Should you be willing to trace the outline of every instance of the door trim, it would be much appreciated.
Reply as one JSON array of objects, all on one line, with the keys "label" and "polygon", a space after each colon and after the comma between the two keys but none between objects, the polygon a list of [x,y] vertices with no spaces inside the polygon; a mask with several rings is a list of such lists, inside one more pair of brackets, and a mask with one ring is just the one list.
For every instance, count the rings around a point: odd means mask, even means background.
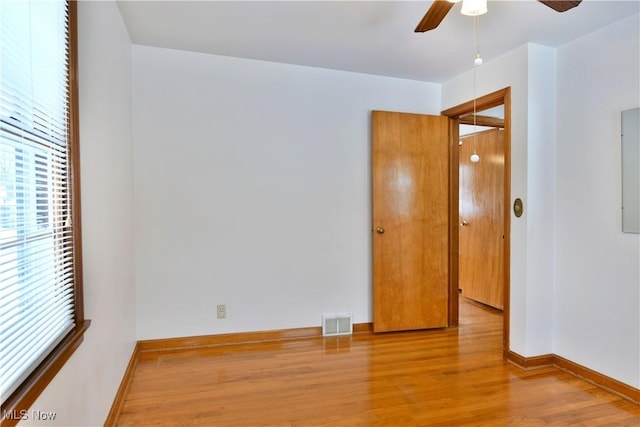
[{"label": "door trim", "polygon": [[[474,109],[474,99],[442,111],[441,114],[450,118],[451,133],[450,150],[450,203],[449,216],[450,228],[449,232],[450,240],[449,266],[450,270],[449,293],[449,327],[459,327],[459,295],[458,291],[459,285],[458,267],[459,263],[459,229],[458,225],[459,217],[459,165],[458,148],[460,116],[473,113]],[[479,111],[504,104],[504,234],[504,252],[503,256],[504,288],[503,331],[503,354],[510,350],[510,263],[511,185],[511,87],[507,87],[475,99],[475,109]]]}]

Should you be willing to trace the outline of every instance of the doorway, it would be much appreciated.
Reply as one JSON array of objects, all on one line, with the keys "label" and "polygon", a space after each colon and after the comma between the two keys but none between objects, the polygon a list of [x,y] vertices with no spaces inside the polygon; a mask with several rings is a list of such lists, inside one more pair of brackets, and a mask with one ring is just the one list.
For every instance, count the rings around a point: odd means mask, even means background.
[{"label": "doorway", "polygon": [[[503,283],[502,287],[503,329],[503,352],[507,352],[509,348],[510,291],[510,212],[511,140],[511,91],[509,87],[486,95],[476,99],[443,111],[442,115],[450,118],[452,145],[458,145],[461,138],[460,126],[471,123],[476,126],[501,127],[503,131],[504,164],[502,170],[502,179],[503,199],[502,203],[503,229],[503,236],[501,248],[502,256],[500,271]],[[459,326],[460,276],[459,270],[460,264],[460,253],[462,220],[458,202],[460,187],[460,170],[461,162],[459,150],[452,150],[450,161],[450,194],[453,201],[450,205],[450,238],[452,243],[450,253],[450,269],[451,275],[449,293],[449,327],[455,327]],[[491,112],[497,108],[503,110],[503,118],[501,119]]]}]

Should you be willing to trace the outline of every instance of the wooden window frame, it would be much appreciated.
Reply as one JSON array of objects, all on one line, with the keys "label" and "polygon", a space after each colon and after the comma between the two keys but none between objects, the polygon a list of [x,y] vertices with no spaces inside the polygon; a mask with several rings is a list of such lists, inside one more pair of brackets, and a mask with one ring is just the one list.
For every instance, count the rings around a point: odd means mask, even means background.
[{"label": "wooden window frame", "polygon": [[69,153],[71,169],[71,181],[74,274],[74,315],[75,327],[49,354],[16,390],[1,405],[1,427],[10,427],[15,425],[24,417],[28,416],[28,410],[80,345],[91,322],[84,317],[83,293],[83,282],[81,230],[80,175],[79,134],[78,84],[77,71],[77,1],[68,0],[69,50],[68,86],[69,90],[69,120],[68,124],[69,138]]}]

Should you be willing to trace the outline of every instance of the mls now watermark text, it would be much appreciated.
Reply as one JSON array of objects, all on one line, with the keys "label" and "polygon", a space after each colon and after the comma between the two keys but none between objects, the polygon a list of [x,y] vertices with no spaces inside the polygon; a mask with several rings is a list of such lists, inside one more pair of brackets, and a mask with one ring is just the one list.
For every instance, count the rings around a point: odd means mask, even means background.
[{"label": "mls now watermark text", "polygon": [[24,421],[28,420],[41,421],[51,421],[55,420],[56,416],[56,412],[45,411],[35,410],[13,410],[11,411],[3,411],[2,415],[2,419],[9,420],[17,420]]}]

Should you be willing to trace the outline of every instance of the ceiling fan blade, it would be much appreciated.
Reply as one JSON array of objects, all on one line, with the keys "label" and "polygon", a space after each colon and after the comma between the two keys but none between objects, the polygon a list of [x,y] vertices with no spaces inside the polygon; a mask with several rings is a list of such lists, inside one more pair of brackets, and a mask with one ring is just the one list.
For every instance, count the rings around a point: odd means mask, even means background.
[{"label": "ceiling fan blade", "polygon": [[433,29],[437,27],[441,22],[450,10],[455,4],[445,0],[435,0],[414,31],[417,32],[425,32]]},{"label": "ceiling fan blade", "polygon": [[541,0],[537,0],[540,2],[553,9],[558,12],[564,12],[573,8],[577,6],[581,3],[581,0],[557,0],[553,1]]}]

